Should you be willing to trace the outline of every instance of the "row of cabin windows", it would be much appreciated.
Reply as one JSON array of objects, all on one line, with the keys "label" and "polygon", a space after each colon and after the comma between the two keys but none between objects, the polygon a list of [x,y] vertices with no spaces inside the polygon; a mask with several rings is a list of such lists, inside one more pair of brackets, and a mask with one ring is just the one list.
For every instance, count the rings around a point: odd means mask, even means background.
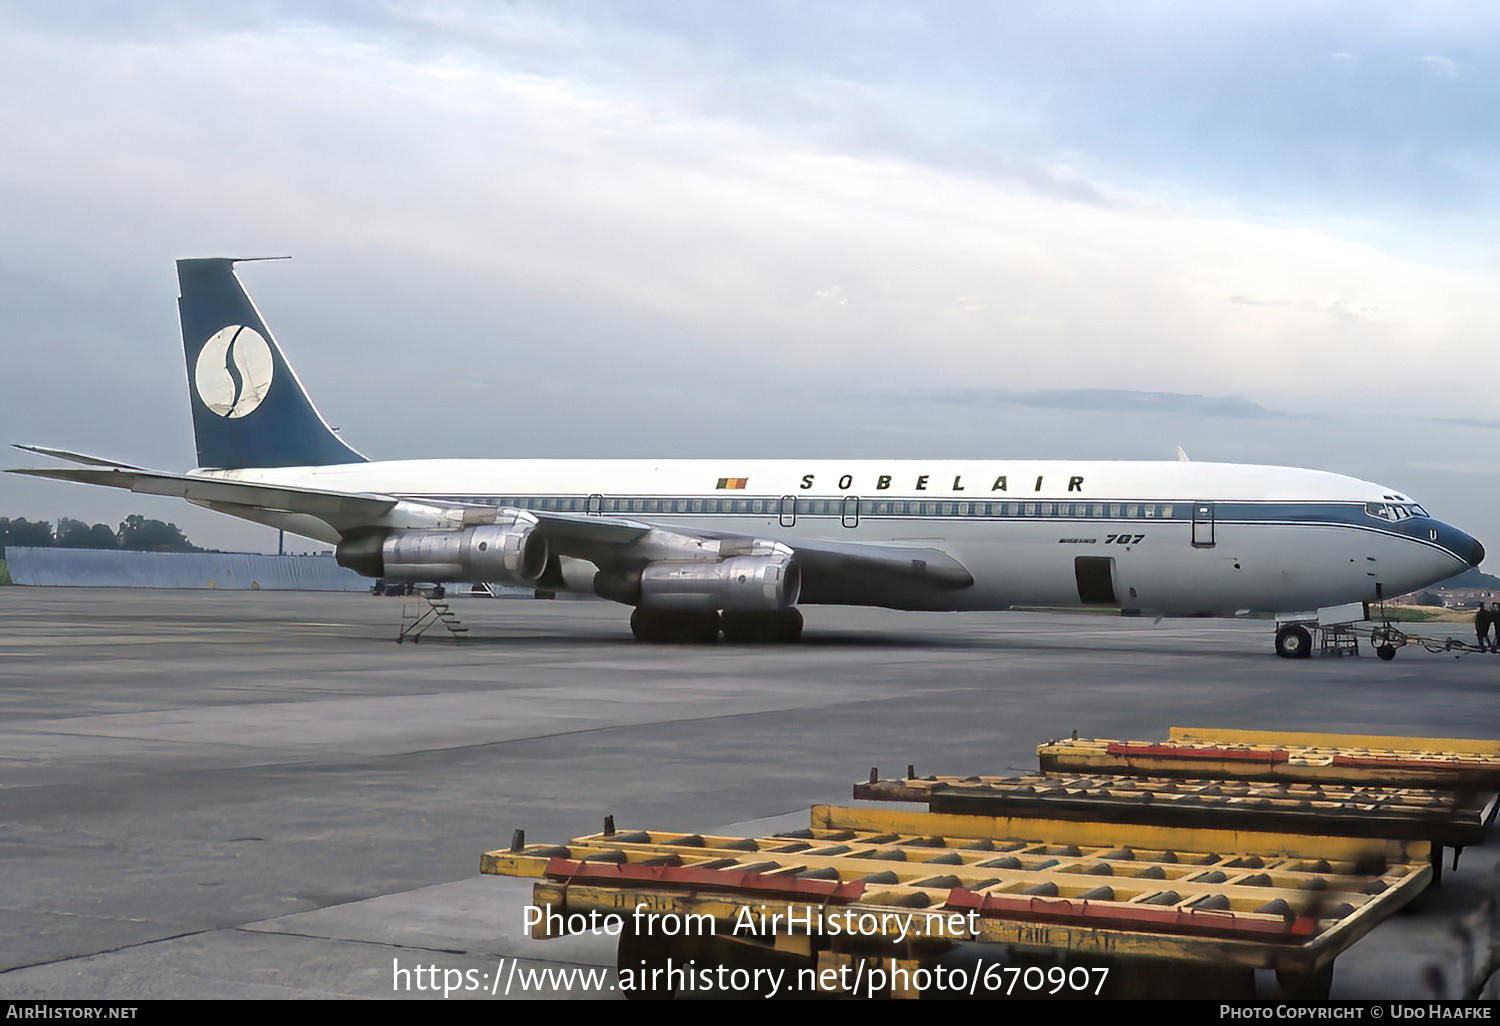
[{"label": "row of cabin windows", "polygon": [[511,497],[490,498],[493,504],[554,512],[617,514],[735,514],[777,516],[794,512],[798,516],[840,516],[857,512],[861,516],[918,516],[1039,517],[1173,519],[1175,505],[1143,503],[1019,502],[841,499],[790,497],[786,499],[766,498],[635,498],[599,497],[591,501],[584,497]]}]

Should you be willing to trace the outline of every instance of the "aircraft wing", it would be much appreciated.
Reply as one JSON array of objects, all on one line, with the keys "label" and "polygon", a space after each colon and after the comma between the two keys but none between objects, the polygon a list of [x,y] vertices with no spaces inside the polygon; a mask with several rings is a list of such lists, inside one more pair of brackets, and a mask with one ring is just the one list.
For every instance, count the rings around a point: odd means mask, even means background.
[{"label": "aircraft wing", "polygon": [[974,578],[958,560],[940,549],[853,542],[847,543],[796,539],[786,542],[794,549],[802,574],[802,601],[821,604],[876,604],[893,608],[926,606],[916,600],[934,593],[960,590],[974,584]]},{"label": "aircraft wing", "polygon": [[[397,495],[349,492],[154,471],[93,456],[37,446],[16,446],[25,450],[72,461],[79,467],[17,469],[11,472],[29,476],[120,488],[141,494],[172,496],[251,519],[294,516],[315,518],[341,535],[367,528],[415,526],[396,507],[423,514],[424,526],[456,526],[486,522],[493,508],[462,504],[404,500]],[[779,538],[779,542],[793,549],[802,575],[802,601],[826,604],[873,604],[896,607],[930,607],[932,594],[971,587],[974,578],[958,560],[941,549],[890,544]],[[530,511],[553,552],[587,560],[601,567],[638,567],[654,557],[639,546],[657,529],[681,538],[733,544],[755,540],[749,534],[660,527],[634,520],[547,511]]]},{"label": "aircraft wing", "polygon": [[[465,521],[463,514],[473,509],[491,513],[494,507],[452,503],[413,502],[390,494],[356,493],[156,471],[93,456],[40,446],[16,445],[20,449],[68,460],[83,466],[58,468],[21,468],[7,471],[21,475],[126,489],[136,493],[176,497],[254,520],[257,513],[302,515],[318,519],[340,534],[362,528],[405,525],[393,524],[392,515],[403,501],[411,508],[423,508],[435,515],[452,511],[455,521]],[[634,542],[652,530],[650,525],[628,520],[538,512],[548,538],[559,543],[559,551],[578,549],[593,552]]]}]

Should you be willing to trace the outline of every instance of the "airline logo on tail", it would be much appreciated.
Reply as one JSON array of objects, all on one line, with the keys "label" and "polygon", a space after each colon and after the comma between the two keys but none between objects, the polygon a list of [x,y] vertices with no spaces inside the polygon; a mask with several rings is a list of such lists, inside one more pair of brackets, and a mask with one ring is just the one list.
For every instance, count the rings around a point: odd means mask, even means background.
[{"label": "airline logo on tail", "polygon": [[209,410],[225,419],[238,419],[252,413],[268,395],[274,373],[274,362],[267,340],[252,327],[232,325],[219,330],[205,342],[196,361],[194,380],[198,396]]}]

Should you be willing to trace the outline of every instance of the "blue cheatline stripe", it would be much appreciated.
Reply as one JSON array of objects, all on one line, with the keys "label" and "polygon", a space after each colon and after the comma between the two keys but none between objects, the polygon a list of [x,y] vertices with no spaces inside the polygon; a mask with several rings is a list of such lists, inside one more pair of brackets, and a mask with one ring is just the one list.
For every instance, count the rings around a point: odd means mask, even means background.
[{"label": "blue cheatline stripe", "polygon": [[[1126,499],[1076,500],[1047,500],[859,499],[859,520],[949,520],[961,522],[1040,523],[1141,528],[1156,523],[1190,525],[1195,506],[1210,502],[1214,507],[1214,525],[1324,527],[1354,529],[1419,543],[1465,561],[1457,552],[1427,536],[1439,523],[1429,517],[1413,517],[1395,524],[1370,515],[1360,502],[1230,502]],[[780,497],[660,496],[600,496],[594,500],[598,514],[631,518],[748,517],[775,517],[783,514]],[[589,512],[590,496],[579,494],[477,496],[404,493],[401,498],[442,503],[514,507],[575,515]],[[795,496],[797,519],[839,519],[854,512],[846,509],[844,496]],[[1043,506],[1055,511],[1059,506],[1104,508],[1103,515],[1040,513]],[[1133,507],[1138,511],[1153,509],[1154,516],[1125,516],[1120,513]]]}]

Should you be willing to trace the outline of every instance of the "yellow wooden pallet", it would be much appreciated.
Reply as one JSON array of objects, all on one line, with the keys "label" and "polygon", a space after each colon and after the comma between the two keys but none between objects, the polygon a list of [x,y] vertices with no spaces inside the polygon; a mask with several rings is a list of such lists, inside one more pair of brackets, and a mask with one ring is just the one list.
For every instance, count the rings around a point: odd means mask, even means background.
[{"label": "yellow wooden pallet", "polygon": [[[714,938],[761,945],[810,961],[847,954],[911,960],[961,941],[1069,953],[1082,957],[1168,959],[1180,963],[1275,969],[1294,994],[1326,993],[1334,958],[1386,916],[1412,899],[1430,879],[1427,842],[934,814],[919,811],[815,806],[809,830],[752,838],[646,831],[616,831],[580,837],[560,846],[518,844],[483,855],[484,873],[537,878],[534,905],[550,909],[564,932],[570,916],[615,914],[629,931],[638,914],[711,924]],[[620,950],[645,961],[681,948],[643,948],[637,939]],[[780,916],[769,932],[734,928]],[[554,933],[544,921],[536,935]]]},{"label": "yellow wooden pallet", "polygon": [[925,803],[930,811],[982,815],[1014,815],[1170,826],[1214,825],[1276,832],[1421,839],[1456,847],[1482,843],[1487,815],[1494,810],[1493,797],[1428,788],[1395,788],[1341,783],[1136,777],[1106,774],[1057,773],[1014,776],[928,776],[870,780],[853,785],[855,799]]},{"label": "yellow wooden pallet", "polygon": [[1182,778],[1212,778],[1361,784],[1390,787],[1417,787],[1491,793],[1500,790],[1500,741],[1466,739],[1327,734],[1173,727],[1164,742],[1074,738],[1049,741],[1037,748],[1042,773],[1093,773]]}]

